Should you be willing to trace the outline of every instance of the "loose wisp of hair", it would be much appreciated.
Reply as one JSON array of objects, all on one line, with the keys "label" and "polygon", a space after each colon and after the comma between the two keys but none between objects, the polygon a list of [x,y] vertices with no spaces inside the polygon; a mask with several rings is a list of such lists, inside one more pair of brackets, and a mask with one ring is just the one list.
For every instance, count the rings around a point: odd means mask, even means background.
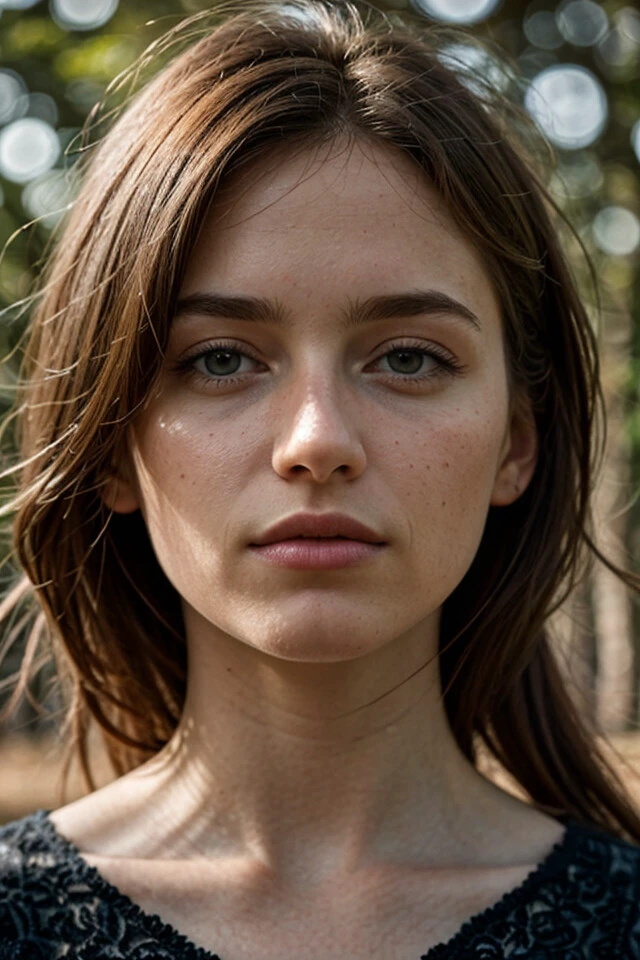
[{"label": "loose wisp of hair", "polygon": [[[89,731],[98,728],[116,774],[128,772],[161,750],[176,729],[185,699],[187,654],[179,596],[158,565],[140,512],[121,516],[109,510],[100,494],[125,456],[127,431],[148,396],[159,369],[187,260],[219,186],[234,171],[277,148],[305,149],[341,139],[384,142],[413,159],[442,197],[460,228],[481,254],[499,295],[511,388],[529,396],[538,432],[540,457],[531,485],[511,507],[491,508],[478,554],[462,582],[444,604],[438,655],[446,713],[460,750],[475,764],[482,743],[542,811],[565,815],[640,842],[640,815],[599,744],[601,734],[569,690],[552,643],[548,620],[582,577],[590,556],[606,563],[633,590],[640,591],[640,579],[610,563],[592,542],[590,508],[595,472],[602,450],[603,407],[595,336],[560,241],[561,218],[534,163],[535,138],[521,111],[487,84],[469,82],[451,61],[451,33],[411,18],[388,17],[364,2],[233,0],[184,21],[153,46],[116,85],[117,90],[169,58],[157,75],[131,95],[79,162],[82,183],[35,293],[14,415],[20,454],[5,476],[17,476],[17,489],[2,513],[13,518],[13,547],[23,574],[0,607],[9,645],[29,628],[22,668],[4,716],[17,707],[43,644],[54,658],[67,701],[68,763],[77,754],[89,789],[95,788],[87,747]],[[101,125],[92,115],[89,132]]]}]

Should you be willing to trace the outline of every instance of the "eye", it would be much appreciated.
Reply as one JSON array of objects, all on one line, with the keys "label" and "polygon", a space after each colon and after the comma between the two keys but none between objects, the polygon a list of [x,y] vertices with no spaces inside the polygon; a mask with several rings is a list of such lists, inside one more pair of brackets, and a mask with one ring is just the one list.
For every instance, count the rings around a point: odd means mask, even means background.
[{"label": "eye", "polygon": [[[390,371],[381,371],[388,381],[400,384],[424,383],[442,376],[453,376],[464,371],[463,367],[452,354],[434,343],[426,347],[423,342],[413,343],[399,342],[393,344],[372,363],[379,364],[384,361],[389,365]],[[175,365],[174,369],[203,383],[219,389],[241,382],[255,370],[250,364],[262,365],[245,346],[241,351],[235,344],[217,342],[203,345],[198,351],[183,358]],[[241,369],[244,361],[246,369]]]},{"label": "eye", "polygon": [[[221,342],[206,344],[196,352],[187,355],[175,364],[174,369],[204,384],[223,387],[240,382],[248,374],[252,372],[251,364],[259,364],[258,360],[245,348],[241,351],[235,346]],[[241,369],[243,360],[248,362],[250,369]]]},{"label": "eye", "polygon": [[433,344],[427,347],[422,344],[408,344],[404,342],[391,344],[390,348],[374,362],[386,361],[389,365],[392,372],[389,378],[399,380],[400,383],[406,382],[413,383],[428,381],[440,376],[453,376],[464,371],[464,367],[455,357],[443,348]]},{"label": "eye", "polygon": [[228,348],[219,348],[214,350],[209,350],[194,361],[194,367],[203,373],[207,373],[213,376],[219,376],[225,378],[240,372],[240,368],[242,364],[242,359],[253,359],[237,350]]}]

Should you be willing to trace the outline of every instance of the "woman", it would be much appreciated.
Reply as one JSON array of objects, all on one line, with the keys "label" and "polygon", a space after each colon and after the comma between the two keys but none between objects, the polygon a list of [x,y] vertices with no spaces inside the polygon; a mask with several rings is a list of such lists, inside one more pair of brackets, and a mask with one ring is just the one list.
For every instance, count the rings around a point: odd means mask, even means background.
[{"label": "woman", "polygon": [[[21,487],[14,503],[16,549],[74,693],[71,715],[90,788],[86,740],[89,719],[98,721],[119,778],[54,812],[44,810],[4,827],[0,956],[270,958],[640,957],[640,819],[563,688],[546,625],[550,612],[575,579],[588,532],[594,423],[600,397],[593,335],[557,240],[558,229],[537,176],[504,133],[505,117],[444,64],[437,36],[392,27],[371,9],[363,21],[355,5],[301,1],[294,4],[242,3],[165,68],[130,105],[87,163],[84,184],[45,277],[28,344],[21,423]],[[497,787],[475,768],[480,737],[532,798],[528,803]],[[29,588],[18,586],[4,608],[18,610]]]}]

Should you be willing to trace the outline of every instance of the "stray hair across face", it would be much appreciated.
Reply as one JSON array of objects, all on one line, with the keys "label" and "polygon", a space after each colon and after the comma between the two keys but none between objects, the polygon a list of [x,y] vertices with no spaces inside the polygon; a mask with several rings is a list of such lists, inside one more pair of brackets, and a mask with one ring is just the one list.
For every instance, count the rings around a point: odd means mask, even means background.
[{"label": "stray hair across face", "polygon": [[[439,194],[458,226],[481,255],[500,299],[511,395],[528,397],[535,419],[540,453],[532,482],[511,506],[492,507],[476,559],[442,611],[439,662],[446,716],[462,753],[474,763],[481,740],[542,811],[566,815],[640,842],[640,817],[597,743],[598,732],[570,696],[549,637],[548,619],[578,581],[590,556],[601,557],[590,536],[590,499],[600,451],[597,429],[603,412],[594,335],[559,241],[561,219],[531,161],[534,139],[523,115],[493,90],[465,83],[446,55],[451,31],[390,19],[366,4],[295,0],[285,5],[250,1],[224,4],[184,22],[142,58],[146,67],[185,47],[128,104],[101,141],[88,149],[81,163],[82,185],[36,293],[15,415],[19,434],[18,490],[4,513],[13,515],[14,550],[25,575],[1,606],[11,644],[34,616],[21,675],[5,715],[16,707],[26,688],[40,645],[50,645],[65,689],[70,754],[77,752],[90,790],[95,787],[87,752],[87,732],[97,723],[116,773],[131,771],[163,748],[178,725],[185,698],[187,650],[179,596],[156,560],[141,512],[113,513],[102,494],[127,462],[127,430],[148,398],[158,375],[187,262],[206,214],[231,173],[279,146],[298,151],[343,139],[384,142],[412,160]],[[640,587],[634,575],[615,569],[632,590]]]}]

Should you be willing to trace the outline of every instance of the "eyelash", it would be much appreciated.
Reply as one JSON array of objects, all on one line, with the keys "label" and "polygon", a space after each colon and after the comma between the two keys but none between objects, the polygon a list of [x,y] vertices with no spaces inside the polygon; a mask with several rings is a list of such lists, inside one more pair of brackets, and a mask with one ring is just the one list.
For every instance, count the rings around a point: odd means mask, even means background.
[{"label": "eyelash", "polygon": [[[447,352],[434,346],[428,348],[401,343],[392,343],[388,350],[373,361],[377,362],[392,353],[415,353],[437,361],[438,368],[426,374],[404,376],[400,373],[387,374],[387,379],[404,383],[419,383],[445,376],[453,377],[464,372],[466,367]],[[251,359],[257,363],[261,362],[247,349],[240,350],[232,344],[224,342],[213,342],[207,344],[196,352],[186,356],[176,363],[173,370],[202,384],[213,385],[216,389],[236,384],[243,381],[248,374],[227,377],[203,374],[195,368],[196,362],[213,353],[219,352],[235,354]]]}]

